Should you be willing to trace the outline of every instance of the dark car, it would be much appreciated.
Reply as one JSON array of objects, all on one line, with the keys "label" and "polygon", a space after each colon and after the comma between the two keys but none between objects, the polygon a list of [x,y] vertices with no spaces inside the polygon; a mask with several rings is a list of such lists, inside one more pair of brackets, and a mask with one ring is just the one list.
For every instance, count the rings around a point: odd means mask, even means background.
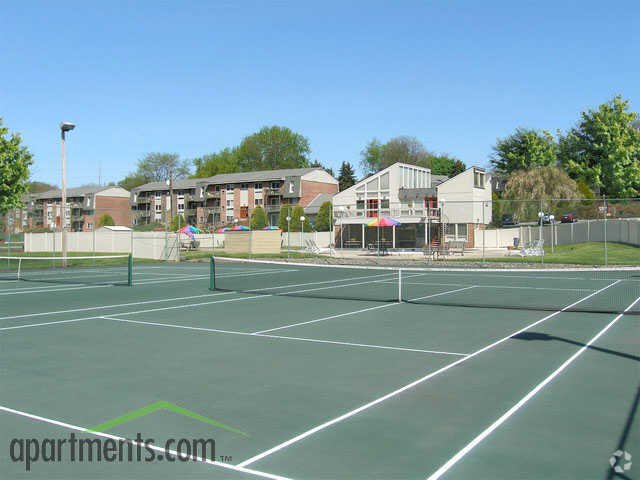
[{"label": "dark car", "polygon": [[516,225],[518,224],[516,219],[515,219],[514,215],[510,214],[503,214],[502,217],[501,222],[503,226],[509,226]]},{"label": "dark car", "polygon": [[577,217],[575,213],[568,213],[561,216],[561,223],[573,223],[578,221]]}]

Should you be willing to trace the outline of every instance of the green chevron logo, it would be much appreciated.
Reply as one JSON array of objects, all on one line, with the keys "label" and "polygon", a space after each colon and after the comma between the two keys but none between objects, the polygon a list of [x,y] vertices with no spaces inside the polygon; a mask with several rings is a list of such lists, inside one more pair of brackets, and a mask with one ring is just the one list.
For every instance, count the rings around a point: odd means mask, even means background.
[{"label": "green chevron logo", "polygon": [[239,434],[246,437],[251,437],[246,433],[217,421],[190,411],[184,408],[165,401],[159,401],[143,408],[130,412],[87,429],[93,432],[102,432],[149,414],[161,410],[166,410],[197,420],[204,422],[231,432]]}]

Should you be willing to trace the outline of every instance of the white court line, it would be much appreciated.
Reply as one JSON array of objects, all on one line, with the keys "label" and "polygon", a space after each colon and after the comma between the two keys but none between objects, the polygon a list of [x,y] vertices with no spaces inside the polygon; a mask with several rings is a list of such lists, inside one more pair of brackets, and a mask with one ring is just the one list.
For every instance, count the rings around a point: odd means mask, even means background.
[{"label": "white court line", "polygon": [[[623,312],[617,316],[551,374],[547,377],[535,387],[526,395],[499,418],[482,432],[431,475],[426,480],[437,480],[482,441],[487,437],[514,414],[532,398],[572,363],[617,322],[625,314]],[[640,300],[639,296],[635,301],[623,311],[628,312]]]},{"label": "white court line", "polygon": [[35,324],[21,325],[9,327],[4,327],[0,328],[0,331],[2,331],[18,329],[49,325],[58,324],[77,322],[94,319],[101,317],[85,317],[87,318],[71,319],[69,320],[55,321],[39,323]]},{"label": "white court line", "polygon": [[617,281],[565,307],[561,310],[555,312],[537,321],[470,354],[418,379],[413,382],[342,415],[317,426],[246,460],[237,465],[243,467],[257,461],[300,441],[316,433],[385,401],[430,379],[462,363],[467,361],[488,350],[506,341],[512,337],[529,329],[563,312],[601,292],[617,284],[620,280]]},{"label": "white court line", "polygon": [[306,342],[315,343],[331,344],[364,348],[403,351],[421,353],[451,355],[456,356],[466,356],[462,353],[400,347],[386,346],[336,341],[317,339],[271,335],[267,335],[244,332],[223,330],[221,329],[214,329],[202,327],[196,327],[162,323],[123,319],[112,316],[95,317],[119,322],[173,328],[196,331],[201,331],[211,333],[219,333],[253,337]]},{"label": "white court line", "polygon": [[[367,308],[351,312],[343,313],[309,321],[301,322],[296,323],[260,331],[252,332],[255,334],[262,334],[283,329],[290,328],[297,326],[310,324],[322,321],[328,320],[345,316],[364,312],[393,306],[402,304],[398,302],[379,306]],[[440,296],[474,288],[474,286],[468,286],[457,290],[448,291],[408,300],[409,301],[415,301],[433,297]]]},{"label": "white court line", "polygon": [[[148,448],[166,455],[171,453],[176,459],[179,455],[177,451],[169,449],[162,448],[152,444],[139,443],[134,440],[119,436],[102,432],[94,431],[87,428],[78,426],[52,419],[32,414],[0,405],[0,410],[9,413],[72,430],[96,436],[124,442],[137,446]],[[189,456],[190,460],[230,470],[276,480],[290,480],[286,477],[267,473],[212,460],[200,457],[193,456]]]},{"label": "white court line", "polygon": [[[591,292],[596,290],[595,288],[583,289],[557,288],[541,287],[519,286],[497,285],[493,285],[473,284],[477,288],[485,288],[508,289],[542,290],[561,291],[587,292]],[[407,282],[403,281],[403,285],[417,285],[440,286],[461,286],[470,285],[469,283],[465,284],[445,283],[416,282]]]}]

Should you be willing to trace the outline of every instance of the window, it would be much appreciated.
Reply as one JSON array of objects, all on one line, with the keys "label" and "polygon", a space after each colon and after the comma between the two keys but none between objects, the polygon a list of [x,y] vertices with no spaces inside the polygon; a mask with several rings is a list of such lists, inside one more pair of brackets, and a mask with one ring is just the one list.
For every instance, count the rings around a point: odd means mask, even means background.
[{"label": "window", "polygon": [[233,208],[233,200],[227,200],[226,203],[228,208]]},{"label": "window", "polygon": [[365,208],[365,204],[364,200],[357,200],[356,207],[357,209],[361,210]]},{"label": "window", "polygon": [[248,206],[241,206],[240,211],[240,217],[243,218],[247,218],[248,216]]},{"label": "window", "polygon": [[294,193],[294,182],[289,182],[289,193]]},{"label": "window", "polygon": [[467,241],[467,224],[446,224],[445,232],[447,241]]},{"label": "window", "polygon": [[155,210],[156,212],[160,212],[162,211],[162,207],[161,204],[155,204]]},{"label": "window", "polygon": [[242,190],[247,190],[248,188],[248,184],[244,183],[243,184],[242,183],[240,187],[241,189]]},{"label": "window", "polygon": [[221,190],[221,185],[215,185],[214,190],[216,192],[220,192]]},{"label": "window", "polygon": [[93,224],[91,223],[87,223],[87,228],[88,230],[92,230],[93,228]]},{"label": "window", "polygon": [[262,204],[262,199],[258,198],[254,199],[254,205],[257,206],[261,206]]},{"label": "window", "polygon": [[226,187],[226,191],[229,192],[233,192],[234,188],[232,184],[227,184]]},{"label": "window", "polygon": [[367,217],[377,217],[378,215],[378,199],[368,199],[367,202]]},{"label": "window", "polygon": [[262,183],[256,183],[254,186],[254,190],[259,191],[263,190],[262,189]]},{"label": "window", "polygon": [[380,205],[382,209],[388,209],[389,207],[389,200],[387,197],[386,199],[382,199],[380,202]]},{"label": "window", "polygon": [[270,184],[270,188],[276,190],[280,188],[280,183],[278,182],[273,182]]},{"label": "window", "polygon": [[485,188],[485,176],[484,172],[474,171],[474,187],[477,188]]}]

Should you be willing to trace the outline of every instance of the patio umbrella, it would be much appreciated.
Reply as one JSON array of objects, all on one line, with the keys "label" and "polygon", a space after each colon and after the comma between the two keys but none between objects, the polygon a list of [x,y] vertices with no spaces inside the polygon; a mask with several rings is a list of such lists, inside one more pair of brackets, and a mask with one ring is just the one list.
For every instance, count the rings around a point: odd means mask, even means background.
[{"label": "patio umbrella", "polygon": [[382,218],[377,218],[373,220],[366,224],[366,226],[373,227],[385,227],[396,226],[401,225],[401,223],[391,218],[387,217],[380,217]]},{"label": "patio umbrella", "polygon": [[231,230],[227,227],[223,227],[225,228],[221,228],[215,231],[215,233],[221,233]]},{"label": "patio umbrella", "polygon": [[266,226],[268,227],[264,227],[263,230],[281,230],[277,227],[273,226]]},{"label": "patio umbrella", "polygon": [[230,229],[233,231],[247,231],[251,229],[243,225],[238,225]]}]

